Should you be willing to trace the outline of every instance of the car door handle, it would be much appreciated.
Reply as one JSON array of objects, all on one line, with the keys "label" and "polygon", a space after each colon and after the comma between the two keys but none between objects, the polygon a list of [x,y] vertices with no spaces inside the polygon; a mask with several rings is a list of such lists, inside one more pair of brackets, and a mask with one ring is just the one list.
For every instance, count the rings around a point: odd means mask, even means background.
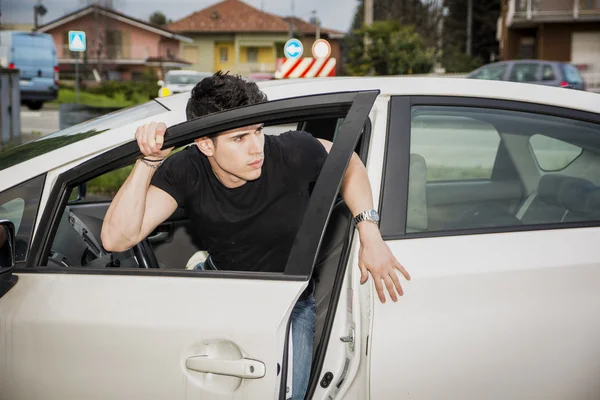
[{"label": "car door handle", "polygon": [[258,379],[264,377],[266,369],[264,363],[257,360],[244,358],[236,360],[226,360],[211,358],[207,356],[195,356],[187,359],[186,362],[186,367],[191,370],[199,372],[230,376],[247,379]]}]

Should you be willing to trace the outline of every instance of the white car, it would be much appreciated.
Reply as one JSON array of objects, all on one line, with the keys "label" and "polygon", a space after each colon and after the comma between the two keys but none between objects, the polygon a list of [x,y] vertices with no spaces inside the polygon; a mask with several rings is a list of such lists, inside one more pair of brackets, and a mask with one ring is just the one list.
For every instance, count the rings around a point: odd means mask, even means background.
[{"label": "white car", "polygon": [[160,80],[156,83],[160,86],[158,93],[158,97],[166,97],[175,94],[191,91],[198,82],[205,78],[213,75],[212,73],[189,70],[172,70],[165,73],[165,80]]},{"label": "white car", "polygon": [[[288,333],[291,309],[312,275],[318,275],[316,294],[318,311],[313,368],[307,399],[600,399],[600,258],[597,247],[600,242],[600,95],[544,86],[445,78],[334,78],[327,79],[261,82],[271,101],[185,122],[186,94],[171,96],[94,120],[0,154],[0,218],[15,229],[15,268],[3,260],[0,288],[0,399],[283,399],[290,386]],[[289,124],[335,142],[315,187],[284,274],[185,270],[188,258],[201,248],[183,210],[178,210],[147,239],[127,252],[110,254],[101,249],[99,236],[102,219],[116,188],[140,154],[133,136],[137,125],[162,120],[168,125],[165,146],[185,146],[200,136],[264,121],[273,134]],[[380,231],[397,258],[412,275],[399,302],[380,303],[371,280],[361,286],[358,266],[359,240],[338,190],[353,149],[365,161],[381,218]]]}]

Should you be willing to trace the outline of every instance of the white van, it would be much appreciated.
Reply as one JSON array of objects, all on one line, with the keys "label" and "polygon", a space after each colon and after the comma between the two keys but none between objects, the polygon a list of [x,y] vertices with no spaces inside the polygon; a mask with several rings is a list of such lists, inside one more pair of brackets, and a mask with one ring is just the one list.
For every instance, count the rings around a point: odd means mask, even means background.
[{"label": "white van", "polygon": [[51,35],[43,33],[20,31],[0,31],[0,66],[11,69],[18,69],[20,73],[20,84],[21,102],[33,110],[41,109],[44,102],[56,99],[58,95],[59,79],[59,70],[55,44]]}]

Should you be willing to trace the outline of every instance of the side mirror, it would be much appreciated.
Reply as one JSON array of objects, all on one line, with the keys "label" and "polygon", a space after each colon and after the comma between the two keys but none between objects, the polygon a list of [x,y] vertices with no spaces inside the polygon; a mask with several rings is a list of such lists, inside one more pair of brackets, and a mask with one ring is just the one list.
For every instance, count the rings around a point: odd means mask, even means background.
[{"label": "side mirror", "polygon": [[15,228],[13,223],[8,220],[0,220],[0,275],[12,271],[15,264]]},{"label": "side mirror", "polygon": [[162,87],[163,85],[164,87],[164,82],[163,80],[159,80],[157,83],[158,85]]}]

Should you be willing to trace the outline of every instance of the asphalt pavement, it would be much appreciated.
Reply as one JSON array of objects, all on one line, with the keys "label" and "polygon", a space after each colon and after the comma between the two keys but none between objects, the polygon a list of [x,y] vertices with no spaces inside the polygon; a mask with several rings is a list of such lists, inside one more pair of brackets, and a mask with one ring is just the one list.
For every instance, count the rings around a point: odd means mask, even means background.
[{"label": "asphalt pavement", "polygon": [[22,106],[20,114],[21,114],[21,131],[22,135],[42,136],[59,131],[59,113],[58,109],[53,109],[45,107],[41,110],[37,111],[31,111],[26,106]]}]

